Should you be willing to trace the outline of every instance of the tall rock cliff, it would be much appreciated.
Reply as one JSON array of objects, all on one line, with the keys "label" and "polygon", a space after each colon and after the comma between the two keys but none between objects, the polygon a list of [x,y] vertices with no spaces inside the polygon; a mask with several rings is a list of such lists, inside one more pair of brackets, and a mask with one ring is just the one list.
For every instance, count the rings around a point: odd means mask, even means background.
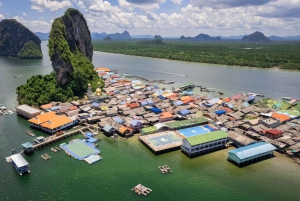
[{"label": "tall rock cliff", "polygon": [[54,20],[49,38],[49,55],[52,62],[52,65],[55,72],[58,86],[70,86],[75,95],[81,96],[87,89],[87,84],[90,82],[96,86],[96,81],[99,81],[99,77],[95,71],[92,63],[93,49],[90,32],[85,19],[79,11],[75,9],[68,9],[63,16]]},{"label": "tall rock cliff", "polygon": [[92,62],[93,51],[93,47],[91,41],[90,31],[89,30],[85,19],[81,13],[77,10],[73,9],[68,9],[62,17],[56,18],[52,25],[52,27],[49,38],[49,52],[52,63],[53,68],[56,74],[57,81],[59,85],[64,85],[70,81],[70,75],[74,72],[74,67],[72,64],[72,53],[76,53],[78,51]]},{"label": "tall rock cliff", "polygon": [[[34,52],[37,52],[37,55],[31,58],[42,58],[41,47],[41,40],[32,32],[26,27],[14,19],[5,19],[0,22],[0,56],[8,56],[17,57],[19,53],[27,42],[31,41],[33,42],[37,45],[35,46],[34,47]],[[21,58],[25,58],[27,57],[23,57]]]}]

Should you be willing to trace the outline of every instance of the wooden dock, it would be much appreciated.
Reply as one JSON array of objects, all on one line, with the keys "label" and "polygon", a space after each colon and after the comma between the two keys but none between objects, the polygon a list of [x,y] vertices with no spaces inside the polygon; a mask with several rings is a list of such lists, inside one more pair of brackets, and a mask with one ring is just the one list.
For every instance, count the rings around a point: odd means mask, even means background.
[{"label": "wooden dock", "polygon": [[33,137],[36,135],[32,132],[30,131],[29,131],[28,131],[25,133]]},{"label": "wooden dock", "polygon": [[158,167],[161,172],[161,173],[165,174],[166,173],[171,173],[172,171],[169,167],[168,165],[163,165],[165,166],[160,166]]},{"label": "wooden dock", "polygon": [[33,147],[34,150],[36,150],[40,148],[45,147],[55,142],[62,140],[66,138],[77,134],[84,133],[83,130],[86,130],[86,128],[80,128],[82,129],[78,129],[70,132],[67,132],[63,134],[58,136],[54,135],[51,136],[46,139],[45,141],[38,144],[35,144]]},{"label": "wooden dock", "polygon": [[137,185],[137,186],[132,189],[130,189],[136,193],[136,194],[140,195],[142,194],[146,196],[151,192],[153,191],[151,189],[144,186],[140,184]]}]

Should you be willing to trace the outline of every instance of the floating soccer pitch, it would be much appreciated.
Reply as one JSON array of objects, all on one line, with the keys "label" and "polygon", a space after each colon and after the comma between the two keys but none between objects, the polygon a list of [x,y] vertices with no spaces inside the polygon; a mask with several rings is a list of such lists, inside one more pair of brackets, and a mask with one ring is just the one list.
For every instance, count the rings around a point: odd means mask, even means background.
[{"label": "floating soccer pitch", "polygon": [[70,142],[72,143],[62,145],[61,148],[67,152],[67,153],[71,155],[75,158],[79,160],[83,160],[83,159],[88,157],[89,156],[100,153],[100,150],[96,149],[93,145],[82,140],[77,140],[73,142]]},{"label": "floating soccer pitch", "polygon": [[190,137],[198,135],[205,134],[211,132],[209,129],[202,126],[197,126],[195,127],[194,127],[178,130],[178,134],[179,133],[182,135],[186,137]]}]

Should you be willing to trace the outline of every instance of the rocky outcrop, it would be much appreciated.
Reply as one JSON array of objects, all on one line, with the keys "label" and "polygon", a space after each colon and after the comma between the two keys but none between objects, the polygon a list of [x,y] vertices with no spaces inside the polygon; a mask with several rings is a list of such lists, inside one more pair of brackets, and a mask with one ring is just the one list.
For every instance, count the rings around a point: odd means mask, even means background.
[{"label": "rocky outcrop", "polygon": [[38,46],[31,40],[26,43],[25,43],[23,47],[19,53],[18,56],[21,59],[39,59],[43,57],[43,56]]},{"label": "rocky outcrop", "polygon": [[158,39],[163,40],[163,38],[159,35],[155,35],[154,38],[154,40]]},{"label": "rocky outcrop", "polygon": [[[5,19],[0,22],[0,56],[8,56],[17,57],[20,52],[25,44],[30,41],[34,42],[37,45],[39,54],[37,55],[41,55],[41,40],[31,31],[26,27],[14,19]],[[35,58],[43,58],[38,56]]]},{"label": "rocky outcrop", "polygon": [[49,53],[53,68],[56,74],[57,82],[60,86],[63,85],[68,84],[72,78],[71,75],[74,71],[74,65],[72,62],[73,58],[72,57],[78,50],[82,55],[92,61],[93,52],[93,48],[91,40],[91,36],[85,19],[79,11],[75,9],[68,9],[65,13],[61,18],[56,18],[52,25],[52,27],[49,38]]},{"label": "rocky outcrop", "polygon": [[103,41],[110,42],[108,41],[112,41],[112,39],[108,36],[104,38]]},{"label": "rocky outcrop", "polygon": [[194,37],[186,37],[182,36],[181,35],[180,40],[186,40],[201,41],[219,41],[222,39],[219,37],[212,37],[206,34],[200,34]]},{"label": "rocky outcrop", "polygon": [[255,32],[249,35],[243,37],[242,40],[242,41],[247,42],[270,42],[271,40],[262,33],[257,31],[258,32]]}]

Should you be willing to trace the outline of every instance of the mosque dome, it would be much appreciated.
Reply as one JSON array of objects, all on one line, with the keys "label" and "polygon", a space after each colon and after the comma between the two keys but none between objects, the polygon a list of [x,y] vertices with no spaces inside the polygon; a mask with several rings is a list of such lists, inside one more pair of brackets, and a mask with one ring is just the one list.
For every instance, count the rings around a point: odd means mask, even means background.
[{"label": "mosque dome", "polygon": [[101,89],[99,88],[97,88],[96,91],[96,93],[101,93]]}]

